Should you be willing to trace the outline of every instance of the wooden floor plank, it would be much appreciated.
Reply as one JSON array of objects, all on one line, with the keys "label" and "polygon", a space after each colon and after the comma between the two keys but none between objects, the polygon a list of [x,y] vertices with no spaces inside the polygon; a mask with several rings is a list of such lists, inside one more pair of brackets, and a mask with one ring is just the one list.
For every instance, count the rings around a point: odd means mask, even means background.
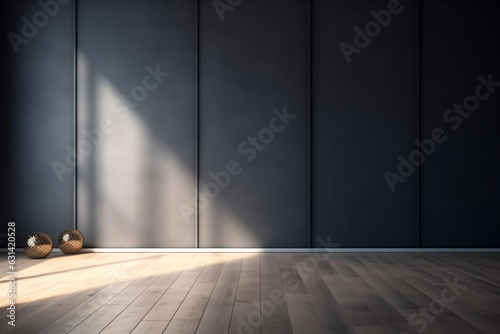
[{"label": "wooden floor plank", "polygon": [[141,321],[135,328],[131,333],[132,334],[162,334],[167,326],[169,322],[167,321]]},{"label": "wooden floor plank", "polygon": [[[95,312],[104,305],[125,305],[127,309],[133,307],[131,303],[135,300],[130,298],[130,303],[111,303],[118,296],[123,296],[124,291],[133,291],[132,296],[140,295],[162,272],[158,269],[158,262],[152,261],[145,261],[141,267],[142,271],[132,280],[128,280],[124,278],[112,285],[109,285],[102,289],[84,302],[62,316],[38,333],[43,334],[66,332],[70,330]],[[182,262],[179,257],[173,257],[172,256],[157,260],[167,266],[178,262]],[[129,289],[132,285],[136,290]],[[111,323],[116,323],[114,319]],[[133,329],[137,323],[134,323]],[[164,267],[160,265],[160,268]]]},{"label": "wooden floor plank", "polygon": [[[64,285],[67,289],[56,290],[56,295],[50,295],[41,302],[37,299],[26,306],[22,304],[18,311],[18,315],[19,325],[27,324],[23,327],[28,332],[36,332],[47,326],[54,324],[54,327],[58,325],[57,320],[69,312],[73,311],[80,315],[89,314],[97,309],[117,292],[131,282],[137,275],[141,273],[144,266],[139,265],[144,261],[151,259],[151,255],[146,256],[142,255],[140,261],[114,261],[110,264],[92,268],[90,271],[95,270],[93,274],[78,276],[80,275],[74,275],[82,279],[75,281],[75,285]],[[39,280],[56,279],[49,276],[43,276],[32,278],[32,280]],[[65,329],[67,324],[76,325],[70,315],[63,326]],[[80,260],[83,267],[86,263],[86,260]],[[22,290],[24,281],[18,283]],[[91,256],[88,261],[95,263]],[[72,261],[68,256],[67,261]],[[109,256],[104,258],[109,260]],[[52,269],[49,267],[44,270]]]},{"label": "wooden floor plank", "polygon": [[232,316],[229,330],[229,334],[253,333],[257,334],[261,332],[260,295],[260,262],[258,254],[246,254],[243,260]]},{"label": "wooden floor plank", "polygon": [[[81,297],[77,296],[80,292],[87,293],[104,286],[106,281],[113,280],[116,278],[111,274],[121,271],[126,267],[132,267],[134,261],[139,261],[137,257],[131,256],[127,256],[127,265],[120,258],[126,259],[122,256],[120,256],[112,262],[108,256],[103,258],[104,254],[100,254],[101,256],[83,258],[67,257],[61,259],[68,262],[70,268],[70,264],[75,262],[79,263],[78,268],[70,269],[65,270],[71,273],[73,279],[69,280],[57,274],[53,269],[50,262],[45,263],[48,265],[41,267],[39,272],[33,276],[27,276],[23,272],[22,279],[17,284],[23,287],[18,293],[26,298],[17,298],[17,304],[21,315],[17,320],[19,325],[44,311],[52,315],[54,314],[54,310],[47,310],[50,306],[60,307],[64,304],[66,309],[76,302]],[[55,288],[50,290],[44,289],[43,281],[49,281]],[[42,299],[44,302],[37,302]],[[53,284],[53,282],[58,282],[58,284]],[[42,293],[37,292],[42,289]],[[32,289],[28,290],[31,285]],[[93,264],[89,266],[89,262]],[[84,270],[83,273],[80,268]]]},{"label": "wooden floor plank", "polygon": [[219,277],[227,257],[225,254],[213,254],[192,288],[178,309],[169,323],[165,333],[170,334],[188,334],[195,333],[210,297]]},{"label": "wooden floor plank", "polygon": [[[260,255],[260,264],[261,298],[261,333],[265,334],[284,333],[282,334],[292,333],[292,327],[288,309],[285,298],[283,280],[289,279],[289,284],[293,284],[298,287],[302,285],[300,276],[291,277],[293,276],[291,271],[280,273],[278,262],[276,254],[265,253]],[[290,275],[286,277],[282,276],[288,273]]]},{"label": "wooden floor plank", "polygon": [[74,334],[79,334],[98,333],[102,331],[106,326],[126,308],[126,305],[104,305],[91,315],[85,320],[73,328],[69,333]]},{"label": "wooden floor plank", "polygon": [[293,293],[285,293],[285,298],[292,328],[294,334],[322,334],[323,330],[322,326],[315,312],[313,303],[311,302],[311,298],[307,294]]},{"label": "wooden floor plank", "polygon": [[482,282],[481,285],[485,285],[489,291],[500,297],[500,284],[498,281],[498,277],[500,277],[500,269],[494,267],[489,264],[479,269],[475,266],[471,266],[469,260],[465,266],[458,259],[454,259],[449,253],[447,256],[439,255],[433,256],[429,256],[425,259],[441,267],[453,269],[460,273],[459,276],[466,276],[475,279],[477,283]]},{"label": "wooden floor plank", "polygon": [[[369,257],[362,255],[353,255],[349,265],[359,274],[359,279],[346,278],[346,280],[353,290],[361,299],[373,315],[388,332],[396,334],[403,332],[413,333],[418,334],[417,330],[409,325],[408,319],[412,312],[417,311],[417,306],[400,293],[378,275],[379,270],[372,270],[378,263]],[[365,332],[369,328],[373,329],[375,332],[381,330],[379,325],[373,326],[369,324],[356,327],[357,331]]]},{"label": "wooden floor plank", "polygon": [[[445,280],[452,282],[459,278],[468,286],[474,287],[472,289],[468,289],[463,291],[464,298],[470,298],[469,303],[479,306],[482,311],[487,313],[492,310],[500,310],[500,291],[496,286],[478,278],[474,275],[470,275],[458,270],[453,266],[447,265],[443,265],[443,262],[436,262],[428,256],[416,256],[414,262],[424,270],[440,275]],[[500,270],[498,274],[500,275]]]},{"label": "wooden floor plank", "polygon": [[145,320],[170,321],[196,281],[198,277],[203,270],[210,256],[201,253],[192,263],[188,265],[184,271],[180,274],[178,278],[160,298],[144,317]]},{"label": "wooden floor plank", "polygon": [[332,293],[329,289],[319,273],[319,261],[311,254],[307,255],[294,255],[295,265],[299,267],[298,271],[301,275],[302,281],[305,287],[305,292],[309,297],[314,308],[315,313],[322,326],[322,333],[348,333],[352,332],[354,328],[348,322],[343,311]]},{"label": "wooden floor plank", "polygon": [[[237,254],[233,253],[137,253],[127,254],[85,253],[74,256],[52,254],[48,259],[34,260],[19,255],[19,267],[17,321],[17,327],[8,326],[7,321],[0,322],[0,333],[69,333],[154,333],[184,334],[199,333],[270,333],[274,334],[301,333],[374,333],[420,333],[423,329],[422,323],[417,321],[431,304],[443,298],[442,294],[457,277],[459,284],[468,286],[453,301],[426,323],[425,334],[497,333],[500,326],[500,254],[476,253],[461,254],[411,253],[324,253],[319,256],[314,254],[282,253]],[[2,298],[0,316],[6,319],[8,299]],[[7,280],[0,282],[0,289],[7,290]]]},{"label": "wooden floor plank", "polygon": [[[151,319],[145,319],[146,315],[164,294],[168,292],[175,282],[178,282],[181,278],[181,276],[188,273],[197,276],[203,269],[208,258],[207,254],[199,254],[192,262],[188,261],[181,261],[170,265],[158,263],[156,264],[169,269],[157,277],[150,283],[149,277],[142,280],[146,283],[140,283],[141,289],[143,284],[149,284],[127,307],[124,311],[117,316],[101,333],[104,334],[113,334],[130,333],[142,320],[147,321],[151,321]],[[108,304],[115,304],[112,299]],[[168,323],[169,319],[160,320]]]},{"label": "wooden floor plank", "polygon": [[[356,332],[364,331],[368,329],[375,331],[381,331],[385,326],[385,331],[391,333],[397,333],[406,328],[406,319],[383,297],[370,286],[368,282],[372,282],[373,277],[359,274],[360,277],[344,277],[341,275],[324,275],[323,279],[335,297],[350,325],[355,328]],[[385,323],[382,319],[387,319]]]},{"label": "wooden floor plank", "polygon": [[228,254],[227,260],[222,270],[197,329],[196,333],[200,334],[223,333],[227,333],[229,329],[237,289],[240,276],[243,256],[240,254]]},{"label": "wooden floor plank", "polygon": [[[460,274],[455,276],[450,274],[445,271],[441,270],[441,266],[433,266],[430,261],[421,262],[417,256],[413,254],[411,263],[405,259],[399,259],[400,262],[404,262],[412,271],[418,268],[440,278],[441,282],[439,285],[441,293],[445,289],[450,290],[449,286],[444,282],[448,282],[452,285],[464,286],[464,289],[459,289],[459,294],[453,302],[446,304],[447,308],[455,315],[481,331],[487,333],[495,333],[500,326],[499,308],[494,306],[496,297],[477,298],[477,294],[481,292],[478,288],[478,284],[472,284],[466,275]],[[494,286],[487,284],[495,290]],[[434,289],[435,293],[438,290]],[[481,283],[485,283],[483,280]],[[432,291],[430,288],[428,291]]]},{"label": "wooden floor plank", "polygon": [[[420,292],[419,306],[423,308],[428,309],[434,300],[439,300],[442,291],[444,287],[441,283],[437,284],[432,284],[422,277],[428,277],[428,273],[421,274],[425,272],[419,268],[409,268],[402,263],[400,255],[395,255],[385,264],[392,272],[402,278]],[[468,317],[470,314],[463,313],[460,307],[455,303],[449,303],[444,309],[436,318],[428,322],[428,327],[439,327],[439,330],[444,333],[462,333],[477,334],[482,333],[479,329],[475,327],[464,318],[462,316]],[[487,330],[485,333],[489,333]]]},{"label": "wooden floor plank", "polygon": [[[424,331],[430,334],[453,333],[454,328],[451,328],[444,318],[437,317],[432,321],[425,321],[425,325],[421,323],[422,315],[421,311],[427,309],[432,299],[427,295],[423,293],[406,279],[402,274],[397,271],[397,266],[382,255],[364,255],[367,257],[375,259],[375,263],[369,266],[372,272],[398,292],[401,297],[407,300],[403,302],[415,306],[408,308],[395,307],[397,310],[407,318],[409,323],[412,323],[412,328],[407,332]],[[383,290],[378,289],[378,292],[388,300],[391,300],[385,294]],[[422,282],[430,283],[422,278]],[[412,316],[415,319],[412,321]]]}]

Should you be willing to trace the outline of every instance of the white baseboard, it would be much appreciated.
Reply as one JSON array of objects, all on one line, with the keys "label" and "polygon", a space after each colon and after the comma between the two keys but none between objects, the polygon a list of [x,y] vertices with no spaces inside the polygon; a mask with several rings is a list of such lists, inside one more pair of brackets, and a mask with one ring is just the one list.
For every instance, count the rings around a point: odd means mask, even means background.
[{"label": "white baseboard", "polygon": [[[83,253],[310,253],[317,252],[340,253],[496,253],[500,252],[500,248],[85,248],[80,251]],[[24,248],[16,248],[16,253],[24,253]],[[52,253],[62,253],[58,248],[54,248]],[[0,248],[0,252],[4,253],[8,252],[7,248]]]}]

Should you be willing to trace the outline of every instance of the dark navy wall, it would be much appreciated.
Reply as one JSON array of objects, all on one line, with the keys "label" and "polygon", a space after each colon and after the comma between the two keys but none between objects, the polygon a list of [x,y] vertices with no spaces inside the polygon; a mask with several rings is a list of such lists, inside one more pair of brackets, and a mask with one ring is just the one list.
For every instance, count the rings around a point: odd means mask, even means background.
[{"label": "dark navy wall", "polygon": [[[60,231],[73,227],[73,198],[74,190],[72,173],[68,173],[64,182],[59,182],[51,165],[53,161],[65,161],[65,145],[73,145],[74,131],[73,83],[74,15],[74,3],[59,4],[51,9],[52,17],[45,13],[36,1],[12,1],[1,10],[4,16],[2,34],[2,110],[2,129],[9,131],[8,139],[1,142],[4,149],[9,151],[8,156],[2,155],[3,175],[7,186],[2,187],[2,196],[8,195],[7,207],[2,216],[2,232],[6,232],[7,220],[16,221],[16,232],[17,246],[22,247],[27,234],[39,231],[47,232],[55,241]],[[15,33],[18,37],[11,36],[17,49],[17,54],[10,41],[8,33]],[[23,38],[23,26],[29,21],[25,33]],[[5,247],[5,238],[0,246]]]},{"label": "dark navy wall", "polygon": [[[313,2],[313,139],[313,236],[315,244],[328,238],[342,247],[415,247],[417,243],[417,185],[416,172],[392,193],[382,173],[397,169],[398,155],[410,152],[414,146],[413,141],[418,135],[418,61],[418,27],[417,2],[402,3],[390,12],[386,1],[335,1],[319,0]],[[386,27],[368,22],[376,22],[371,10],[387,22]],[[351,47],[358,50],[354,53],[349,52]]]},{"label": "dark navy wall", "polygon": [[[500,138],[498,130],[500,126],[500,41],[498,33],[500,26],[498,1],[424,1],[422,8],[422,119],[422,136],[427,139],[435,128],[442,128],[448,137],[447,141],[437,147],[435,153],[422,167],[422,245],[429,247],[498,247],[500,232],[499,216],[500,208],[500,178],[498,173],[500,165]],[[485,85],[477,78],[481,76],[487,80],[490,74],[497,85],[492,92],[485,87],[476,90],[479,85]],[[464,103],[463,116],[453,110]],[[482,101],[476,97],[476,92],[485,97]],[[474,100],[480,102],[476,107]]]},{"label": "dark navy wall", "polygon": [[[16,220],[18,247],[29,232],[45,231],[55,239],[60,231],[73,226],[75,211],[78,225],[87,238],[86,247],[439,247],[499,247],[499,150],[500,94],[495,82],[477,90],[484,98],[474,107],[477,86],[485,80],[500,81],[499,5],[496,1],[294,0],[213,1],[209,0],[81,1],[61,1],[48,9],[46,25],[37,0],[12,1],[2,12],[2,140],[2,221]],[[15,53],[7,33],[23,34],[24,18],[33,23],[33,15],[41,26]],[[76,182],[67,149],[76,145],[80,156]],[[453,105],[465,102],[475,111],[453,111]],[[426,159],[420,166],[412,166],[411,159]],[[58,161],[60,179],[53,170],[53,163]],[[418,144],[428,152],[418,156]],[[78,120],[73,119],[76,101]]]},{"label": "dark navy wall", "polygon": [[[77,191],[78,199],[78,227],[87,238],[87,245],[95,247],[196,247],[196,216],[186,212],[185,206],[192,206],[195,201],[195,131],[195,2],[182,0],[162,1],[87,0],[78,2],[77,48],[78,52],[78,146],[82,157],[78,169]],[[84,156],[84,143],[89,141],[85,131],[101,137],[92,147],[92,152]]]},{"label": "dark navy wall", "polygon": [[[302,0],[284,1],[245,1],[231,12],[226,12],[222,23],[210,1],[201,1],[200,16],[200,157],[200,199],[206,198],[207,203],[200,207],[200,247],[308,247],[307,174],[308,115],[307,93],[308,72],[307,51],[307,3]],[[209,173],[225,170],[228,161],[236,161],[242,170],[232,177],[216,197],[211,198],[210,184],[213,179]],[[288,117],[283,122],[279,115]]]}]

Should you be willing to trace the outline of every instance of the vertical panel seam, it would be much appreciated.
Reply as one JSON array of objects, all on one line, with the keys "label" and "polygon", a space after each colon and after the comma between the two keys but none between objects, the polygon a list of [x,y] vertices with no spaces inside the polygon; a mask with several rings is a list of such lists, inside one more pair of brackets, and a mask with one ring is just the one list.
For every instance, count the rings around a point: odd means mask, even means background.
[{"label": "vertical panel seam", "polygon": [[313,156],[312,147],[313,142],[312,115],[312,0],[307,0],[307,45],[307,56],[308,76],[307,80],[308,118],[307,117],[308,125],[308,138],[309,142],[308,149],[308,201],[307,205],[308,207],[308,245],[310,249],[312,246],[313,212],[312,208],[313,200],[312,188],[313,186],[312,160]]},{"label": "vertical panel seam", "polygon": [[[421,106],[421,0],[416,1],[417,10],[416,8],[417,18],[417,85],[417,111],[417,136],[419,143],[422,138],[422,127],[421,123],[422,119]],[[416,183],[416,190],[417,194],[416,203],[416,220],[417,248],[421,248],[421,179],[421,165],[417,166]]]},{"label": "vertical panel seam", "polygon": [[195,181],[196,185],[195,198],[196,206],[195,213],[195,247],[199,249],[199,136],[199,76],[199,0],[194,0],[195,4],[195,72],[195,138]]},{"label": "vertical panel seam", "polygon": [[[75,149],[76,155],[76,159],[78,159],[77,137],[78,135],[77,129],[78,124],[77,103],[77,52],[78,48],[77,21],[77,6],[78,2],[79,1],[75,0],[74,4],[73,13],[73,32],[74,36],[73,51],[73,118],[74,116],[73,124],[73,130],[74,134],[73,139],[73,146]],[[78,184],[77,180],[78,164],[75,164],[74,172],[73,185],[73,228],[77,230],[77,190]]]}]

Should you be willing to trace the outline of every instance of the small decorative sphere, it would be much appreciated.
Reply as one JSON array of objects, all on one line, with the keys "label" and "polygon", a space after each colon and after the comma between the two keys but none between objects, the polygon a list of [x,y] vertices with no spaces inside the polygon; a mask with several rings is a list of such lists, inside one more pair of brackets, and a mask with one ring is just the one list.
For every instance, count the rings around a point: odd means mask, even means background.
[{"label": "small decorative sphere", "polygon": [[49,235],[45,233],[41,232],[38,232],[28,235],[24,249],[26,254],[31,258],[36,259],[42,259],[48,256],[51,252],[53,248],[53,242]]},{"label": "small decorative sphere", "polygon": [[84,237],[83,237],[82,233],[75,229],[69,229],[64,231],[59,235],[58,242],[60,250],[66,254],[74,254],[78,252],[82,249],[84,241]]}]

